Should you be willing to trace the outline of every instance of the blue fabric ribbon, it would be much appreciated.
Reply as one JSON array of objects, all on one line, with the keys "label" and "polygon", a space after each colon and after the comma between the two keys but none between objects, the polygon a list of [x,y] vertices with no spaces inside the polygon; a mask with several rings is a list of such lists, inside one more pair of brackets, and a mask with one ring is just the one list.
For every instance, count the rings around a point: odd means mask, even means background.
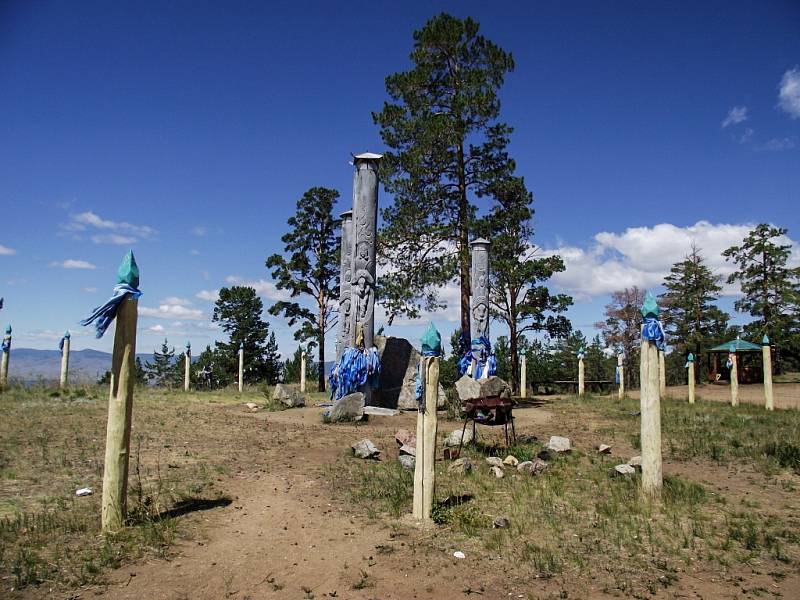
[{"label": "blue fabric ribbon", "polygon": [[620,383],[620,366],[617,366],[615,369],[615,383],[618,384]]},{"label": "blue fabric ribbon", "polygon": [[656,317],[646,317],[644,320],[644,324],[642,334],[643,339],[655,342],[656,346],[659,350],[664,351],[666,347],[665,340],[665,336],[662,324]]},{"label": "blue fabric ribbon", "polygon": [[87,326],[95,321],[96,334],[96,338],[101,338],[110,324],[115,319],[119,306],[123,300],[128,294],[132,295],[134,299],[138,299],[143,293],[136,288],[124,283],[119,283],[114,287],[112,296],[101,306],[95,308],[91,315],[79,323],[83,326]]},{"label": "blue fabric ribbon", "polygon": [[58,346],[61,353],[63,356],[63,351],[64,347],[65,337],[62,336],[62,337],[59,342],[59,344]]},{"label": "blue fabric ribbon", "polygon": [[[415,383],[415,393],[419,408],[420,411],[425,411],[424,382],[421,371],[423,361],[419,360],[417,368],[417,373]],[[422,352],[422,357],[432,357],[439,356],[439,354],[433,351],[426,351]]]},{"label": "blue fabric ribbon", "polygon": [[10,351],[11,345],[11,336],[5,336],[2,341],[2,352],[6,353]]},{"label": "blue fabric ribbon", "polygon": [[471,364],[473,359],[473,348],[480,347],[480,359],[476,361],[476,367],[475,372],[470,375],[475,379],[483,377],[484,371],[488,369],[488,376],[496,375],[497,361],[495,356],[492,351],[491,343],[487,336],[484,335],[479,338],[472,340],[471,347],[466,349],[458,364],[459,370],[459,374],[463,376],[467,371]]},{"label": "blue fabric ribbon", "polygon": [[336,398],[337,400],[356,391],[368,383],[372,389],[378,389],[381,369],[380,360],[377,349],[373,347],[368,350],[362,350],[357,348],[347,347],[344,352],[338,364],[333,367],[329,378],[331,393],[331,399]]}]

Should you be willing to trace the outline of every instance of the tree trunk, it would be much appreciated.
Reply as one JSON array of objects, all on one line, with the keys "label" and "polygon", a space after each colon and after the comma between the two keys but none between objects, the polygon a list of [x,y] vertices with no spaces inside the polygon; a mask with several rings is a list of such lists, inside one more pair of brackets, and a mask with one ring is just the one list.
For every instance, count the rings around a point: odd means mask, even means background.
[{"label": "tree trunk", "polygon": [[319,364],[318,371],[318,391],[324,392],[326,388],[325,375],[325,369],[324,365],[325,357],[325,347],[324,333],[320,339],[318,355]]},{"label": "tree trunk", "polygon": [[518,344],[516,323],[513,317],[508,322],[509,328],[509,337],[511,360],[511,370],[512,376],[511,378],[512,390],[516,395],[520,395],[519,376]]}]

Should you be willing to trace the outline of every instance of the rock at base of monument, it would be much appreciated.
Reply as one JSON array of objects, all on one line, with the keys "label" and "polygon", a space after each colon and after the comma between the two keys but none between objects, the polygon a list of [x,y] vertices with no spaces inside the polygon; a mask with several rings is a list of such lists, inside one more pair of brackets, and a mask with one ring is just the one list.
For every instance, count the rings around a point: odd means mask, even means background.
[{"label": "rock at base of monument", "polygon": [[364,406],[363,411],[363,415],[376,416],[396,416],[400,414],[399,410],[388,408],[373,406]]},{"label": "rock at base of monument", "polygon": [[344,396],[340,399],[335,401],[329,412],[329,418],[331,422],[335,422],[356,421],[362,419],[364,415],[364,394],[360,392],[357,392]]},{"label": "rock at base of monument", "polygon": [[[416,396],[416,380],[410,384],[407,384],[403,386],[398,397],[398,409],[403,410],[418,410],[419,406]],[[439,383],[437,398],[437,409],[443,408],[446,403],[446,394],[443,386]]]},{"label": "rock at base of monument", "polygon": [[476,380],[464,374],[455,384],[456,389],[460,400],[465,401],[474,399],[498,396],[504,398],[511,398],[511,388],[505,381],[496,376],[491,376],[485,379]]},{"label": "rock at base of monument", "polygon": [[305,398],[298,390],[286,384],[282,384],[278,383],[273,392],[272,399],[279,402],[288,408],[299,407],[305,406]]}]

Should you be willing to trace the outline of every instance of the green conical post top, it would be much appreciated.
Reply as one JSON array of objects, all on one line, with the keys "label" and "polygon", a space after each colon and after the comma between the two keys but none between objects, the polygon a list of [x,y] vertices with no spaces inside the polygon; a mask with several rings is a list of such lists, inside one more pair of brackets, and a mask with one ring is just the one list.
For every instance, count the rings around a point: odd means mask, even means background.
[{"label": "green conical post top", "polygon": [[694,357],[693,353],[690,352],[687,358],[687,361],[690,362],[694,362]]},{"label": "green conical post top", "polygon": [[734,353],[736,352],[736,348],[735,344],[732,343],[729,347],[729,351],[730,353]]},{"label": "green conical post top", "polygon": [[139,285],[139,269],[134,257],[132,250],[125,255],[125,256],[118,270],[118,283],[125,283],[137,289]]},{"label": "green conical post top", "polygon": [[6,335],[10,335],[12,332],[12,328],[10,324],[7,326],[5,331]]},{"label": "green conical post top", "polygon": [[762,345],[764,346],[768,346],[770,343],[768,336],[765,334],[763,337],[762,341]]},{"label": "green conical post top", "polygon": [[441,356],[442,352],[441,340],[441,336],[434,324],[430,322],[428,327],[421,339],[422,354],[427,355]]},{"label": "green conical post top", "polygon": [[69,331],[70,330],[66,330],[63,337],[66,339],[68,339],[72,336],[71,335]]},{"label": "green conical post top", "polygon": [[653,295],[649,290],[646,293],[644,302],[640,310],[644,318],[658,318],[659,314],[659,308]]},{"label": "green conical post top", "polygon": [[241,342],[239,348],[239,350],[243,350],[244,349],[244,345],[243,342]]}]

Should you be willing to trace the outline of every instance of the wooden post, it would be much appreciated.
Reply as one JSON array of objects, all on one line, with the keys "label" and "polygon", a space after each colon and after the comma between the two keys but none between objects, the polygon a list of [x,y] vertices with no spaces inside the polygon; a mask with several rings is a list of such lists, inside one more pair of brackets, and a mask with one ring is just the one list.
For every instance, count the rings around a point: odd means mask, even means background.
[{"label": "wooden post", "polygon": [[585,378],[584,357],[583,348],[580,348],[578,355],[578,396],[583,397],[585,393]]},{"label": "wooden post", "polygon": [[688,404],[695,404],[695,368],[694,355],[690,352],[687,358],[688,367]]},{"label": "wooden post", "polygon": [[127,510],[127,489],[130,447],[130,437],[135,376],[136,335],[138,311],[138,300],[129,295],[122,300],[117,311],[112,361],[104,474],[103,479],[102,512],[102,531],[108,533],[118,531],[124,526]]},{"label": "wooden post", "polygon": [[767,335],[764,335],[762,343],[763,376],[765,399],[765,408],[770,411],[774,410],[773,388],[771,358],[771,351],[769,339]]},{"label": "wooden post", "polygon": [[437,410],[439,375],[439,357],[422,357],[422,368],[424,379],[425,410],[418,412],[417,425],[417,441],[414,480],[413,513],[414,518],[427,522],[431,521],[435,490],[435,460],[437,428]]},{"label": "wooden post", "polygon": [[665,359],[665,355],[664,351],[658,351],[659,371],[659,389],[661,398],[666,398],[666,376]]},{"label": "wooden post", "polygon": [[617,363],[619,376],[618,399],[621,400],[624,398],[625,388],[625,370],[623,362],[624,358],[624,354],[620,353],[617,359]]},{"label": "wooden post", "polygon": [[60,389],[65,389],[68,384],[68,375],[70,352],[70,348],[71,336],[69,331],[66,331],[63,337],[62,356],[61,362],[60,383]]},{"label": "wooden post", "polygon": [[8,384],[8,372],[10,359],[10,355],[12,335],[12,329],[10,325],[8,325],[5,331],[5,335],[3,341],[2,351],[0,353],[0,391],[4,390]]},{"label": "wooden post", "polygon": [[191,363],[191,344],[187,340],[185,348],[185,357],[184,380],[184,391],[186,392],[190,391],[190,385]]},{"label": "wooden post", "polygon": [[520,383],[520,398],[527,398],[527,358],[526,354],[522,354],[521,359],[521,363],[520,370],[521,368]]},{"label": "wooden post", "polygon": [[738,406],[738,367],[737,363],[738,361],[734,346],[732,344],[729,359],[731,361],[730,376],[731,407],[735,407]]},{"label": "wooden post", "polygon": [[654,342],[642,339],[641,346],[641,387],[640,394],[641,430],[640,435],[642,466],[642,488],[644,493],[651,497],[659,495],[662,485],[662,471],[660,403],[659,352]]},{"label": "wooden post", "polygon": [[306,382],[306,352],[302,350],[301,355],[300,383],[300,392],[305,394]]},{"label": "wooden post", "polygon": [[244,351],[243,344],[244,343],[240,344],[239,353],[238,379],[238,391],[241,393],[243,390],[243,383],[244,361]]}]

